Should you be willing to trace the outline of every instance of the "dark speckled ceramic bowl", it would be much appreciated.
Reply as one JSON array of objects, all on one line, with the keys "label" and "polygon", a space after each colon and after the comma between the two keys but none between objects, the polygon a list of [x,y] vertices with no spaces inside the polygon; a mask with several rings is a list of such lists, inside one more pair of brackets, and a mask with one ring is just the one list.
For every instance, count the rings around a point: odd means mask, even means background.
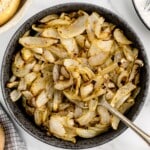
[{"label": "dark speckled ceramic bowl", "polygon": [[84,139],[80,138],[78,139],[76,144],[58,139],[52,136],[52,137],[47,136],[46,134],[37,127],[24,112],[19,102],[15,103],[12,102],[9,96],[10,90],[11,89],[6,88],[6,84],[13,73],[11,71],[12,57],[14,54],[20,47],[18,43],[18,39],[28,30],[32,27],[30,26],[40,19],[49,14],[57,13],[66,12],[76,11],[80,9],[84,10],[90,13],[94,11],[98,12],[100,14],[105,17],[107,21],[112,23],[116,25],[123,30],[125,34],[134,44],[135,42],[134,46],[138,48],[140,50],[139,53],[139,57],[143,60],[145,65],[144,66],[141,71],[141,83],[140,81],[141,90],[135,101],[135,104],[126,115],[129,119],[133,121],[141,109],[145,100],[147,94],[149,81],[149,70],[147,57],[142,44],[140,40],[135,33],[128,24],[115,14],[108,10],[94,5],[89,4],[77,3],[68,3],[66,4],[58,5],[47,9],[40,12],[29,19],[21,26],[13,36],[10,42],[9,43],[4,56],[2,64],[1,81],[3,96],[9,112],[10,113],[12,118],[14,118],[17,123],[27,132],[32,136],[40,140],[41,141],[53,146],[70,149],[80,149],[94,147],[108,142],[115,138],[125,131],[126,127],[127,128],[124,124],[120,123],[118,130],[116,131],[110,129],[109,131],[103,134],[93,138],[89,139]]}]

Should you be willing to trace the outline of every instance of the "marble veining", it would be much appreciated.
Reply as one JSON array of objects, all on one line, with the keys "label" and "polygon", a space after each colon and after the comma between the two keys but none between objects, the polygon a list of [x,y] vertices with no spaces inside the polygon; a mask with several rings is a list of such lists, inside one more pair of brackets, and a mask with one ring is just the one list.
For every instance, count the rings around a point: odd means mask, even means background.
[{"label": "marble veining", "polygon": [[[150,57],[150,46],[149,42],[150,38],[150,33],[141,22],[137,16],[134,10],[132,5],[131,0],[88,0],[88,3],[99,5],[114,11],[117,14],[122,17],[127,21],[130,26],[132,26],[139,36],[143,43],[147,53],[149,59]],[[98,147],[92,148],[89,150],[125,150],[129,149],[136,150],[149,150],[149,147],[135,134],[129,129],[128,129],[121,135],[115,139],[108,143]],[[21,24],[30,17],[36,13],[48,7],[50,7],[58,4],[63,3],[71,2],[70,0],[51,0],[37,1],[33,0],[33,2],[29,9],[29,10],[18,24],[7,32],[0,34],[0,65],[1,65],[4,52],[11,37]],[[32,137],[28,134],[16,124],[18,130],[21,135],[25,141],[27,145],[28,150],[61,150],[58,148],[56,148],[45,144],[39,141]],[[140,127],[148,133],[150,134],[150,116],[149,118],[150,110],[150,89],[146,101],[142,110],[137,118],[134,122]],[[87,0],[72,0],[72,2],[82,2],[87,2]],[[0,99],[4,105],[1,92],[0,93]]]},{"label": "marble veining", "polygon": [[114,1],[112,0],[108,0],[108,3],[113,11],[119,15],[121,15],[121,14],[116,8],[114,4]]}]

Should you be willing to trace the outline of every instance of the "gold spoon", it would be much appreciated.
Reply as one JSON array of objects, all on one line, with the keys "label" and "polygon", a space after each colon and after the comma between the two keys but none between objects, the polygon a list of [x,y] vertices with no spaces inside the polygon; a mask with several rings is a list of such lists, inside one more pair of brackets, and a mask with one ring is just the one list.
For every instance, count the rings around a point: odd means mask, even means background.
[{"label": "gold spoon", "polygon": [[148,143],[149,146],[150,144],[150,135],[149,135],[142,130],[138,127],[126,117],[113,107],[106,101],[104,97],[100,100],[99,106],[100,105],[101,105],[108,109],[108,110],[116,116],[125,124],[126,124],[126,126],[130,127],[133,131],[139,135],[142,139]]}]

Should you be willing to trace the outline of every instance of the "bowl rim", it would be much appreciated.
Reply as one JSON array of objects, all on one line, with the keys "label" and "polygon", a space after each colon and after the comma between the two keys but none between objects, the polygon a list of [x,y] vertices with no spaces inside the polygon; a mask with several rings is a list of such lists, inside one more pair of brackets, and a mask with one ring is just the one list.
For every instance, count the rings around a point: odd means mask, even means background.
[{"label": "bowl rim", "polygon": [[[23,130],[33,137],[40,141],[52,146],[62,148],[69,149],[71,148],[69,147],[64,146],[54,143],[56,144],[49,143],[49,141],[47,141],[36,135],[22,124],[17,118],[14,114],[11,108],[10,109],[10,104],[7,102],[4,84],[4,67],[6,58],[9,52],[10,46],[12,45],[13,41],[13,36],[19,33],[28,22],[40,14],[56,7],[58,8],[63,7],[65,7],[69,5],[80,5],[94,8],[94,7],[104,11],[112,14],[117,18],[125,25],[129,28],[129,29],[136,37],[144,51],[143,52],[146,56],[147,63],[148,61],[147,55],[143,45],[140,39],[137,35],[136,33],[130,25],[123,19],[115,13],[112,11],[106,8],[102,7],[101,6],[88,3],[78,2],[72,2],[68,3],[65,3],[53,6],[42,10],[33,15],[24,22],[17,30],[13,35],[7,46],[6,50],[3,57],[1,68],[1,87],[2,91],[3,99],[7,107],[9,112],[12,117]],[[125,126],[124,127],[114,134],[113,137],[106,139],[103,142],[99,143],[101,144],[97,143],[91,145],[87,145],[89,144],[80,147],[80,149],[85,149],[94,147],[102,145],[109,142],[113,140],[124,132],[124,131],[129,127]],[[139,106],[137,111],[134,114],[131,120],[134,121],[142,109],[145,102],[146,97],[147,97],[149,86],[149,84],[146,85],[145,96]],[[149,82],[149,75],[150,75],[148,71],[148,84]],[[149,64],[147,64],[147,69],[149,69]],[[74,147],[70,149],[77,149]],[[35,19],[37,20],[33,22],[35,22],[39,19]]]},{"label": "bowl rim", "polygon": [[134,8],[137,15],[140,19],[141,21],[150,32],[150,26],[147,25],[147,24],[142,17],[139,12],[137,7],[135,3],[135,0],[132,0],[132,3]]}]

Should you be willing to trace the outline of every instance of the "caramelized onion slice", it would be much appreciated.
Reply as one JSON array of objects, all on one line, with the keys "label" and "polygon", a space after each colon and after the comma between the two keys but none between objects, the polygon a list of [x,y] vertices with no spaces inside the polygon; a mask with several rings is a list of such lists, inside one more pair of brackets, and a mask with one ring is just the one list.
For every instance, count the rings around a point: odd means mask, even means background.
[{"label": "caramelized onion slice", "polygon": [[85,30],[86,23],[88,16],[86,13],[85,15],[81,16],[77,19],[76,18],[75,22],[73,22],[70,26],[66,27],[62,27],[58,28],[58,32],[61,37],[64,38],[71,38],[76,36],[82,34]]}]

